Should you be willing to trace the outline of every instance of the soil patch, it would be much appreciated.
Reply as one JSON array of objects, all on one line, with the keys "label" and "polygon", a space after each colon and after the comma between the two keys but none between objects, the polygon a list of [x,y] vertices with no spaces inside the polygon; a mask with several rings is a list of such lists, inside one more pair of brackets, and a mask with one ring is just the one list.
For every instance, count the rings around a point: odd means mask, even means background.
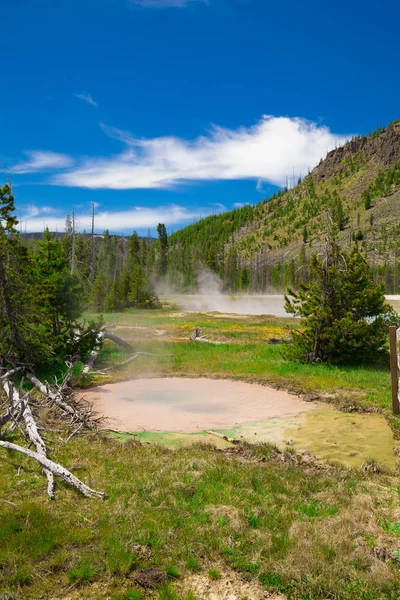
[{"label": "soil patch", "polygon": [[216,580],[209,577],[208,574],[192,574],[184,579],[180,586],[183,592],[191,591],[198,600],[240,600],[247,598],[250,600],[286,600],[286,597],[280,594],[272,594],[266,591],[262,584],[258,580],[244,581],[239,574],[232,570],[227,570],[226,567],[220,569],[220,578]]}]

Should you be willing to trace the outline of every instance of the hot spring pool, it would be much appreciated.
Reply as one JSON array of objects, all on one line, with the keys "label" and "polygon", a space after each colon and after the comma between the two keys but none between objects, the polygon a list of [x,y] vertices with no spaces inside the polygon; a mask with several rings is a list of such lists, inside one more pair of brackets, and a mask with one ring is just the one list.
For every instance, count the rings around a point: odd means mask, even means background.
[{"label": "hot spring pool", "polygon": [[356,467],[371,458],[389,468],[396,467],[396,459],[393,453],[395,442],[392,432],[384,417],[378,414],[341,413],[321,403],[307,402],[287,392],[260,385],[227,380],[179,378],[155,378],[126,381],[91,388],[82,396],[92,404],[95,411],[105,418],[105,427],[118,432],[136,434],[144,441],[156,442],[174,446],[205,440],[220,446],[225,446],[230,444],[206,433],[211,430],[239,439],[254,442],[273,442],[283,447],[288,443],[303,451],[308,451],[325,460],[330,460]]}]

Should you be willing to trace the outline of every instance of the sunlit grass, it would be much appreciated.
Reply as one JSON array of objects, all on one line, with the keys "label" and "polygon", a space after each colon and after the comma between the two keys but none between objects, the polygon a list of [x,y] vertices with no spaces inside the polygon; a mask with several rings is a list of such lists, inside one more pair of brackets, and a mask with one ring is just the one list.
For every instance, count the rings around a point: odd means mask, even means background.
[{"label": "sunlit grass", "polygon": [[[388,365],[382,364],[358,366],[338,366],[301,364],[285,359],[283,345],[268,344],[269,337],[281,337],[295,327],[300,327],[299,321],[272,317],[246,317],[242,319],[235,319],[199,314],[176,312],[166,309],[154,311],[139,311],[105,315],[106,322],[118,322],[118,333],[130,341],[137,350],[143,350],[169,356],[147,359],[143,357],[139,360],[113,372],[110,380],[151,373],[158,375],[228,377],[277,385],[299,393],[316,393],[344,405],[353,405],[358,408],[376,407],[389,413],[391,406],[391,385]],[[107,365],[123,359],[126,354],[111,344],[105,344],[100,364]],[[193,343],[188,339],[195,326],[199,327],[211,342],[217,340],[218,344]],[[155,330],[165,332],[161,335],[154,335]],[[176,338],[180,341],[167,341]],[[396,429],[396,418],[393,422]]]},{"label": "sunlit grass", "polygon": [[[78,597],[89,597],[84,590],[101,581],[105,588],[104,597],[142,597],[132,584],[131,573],[136,569],[154,567],[163,569],[170,582],[159,590],[159,597],[184,598],[173,586],[189,573],[203,571],[210,581],[218,580],[223,570],[234,569],[249,579],[260,578],[268,589],[282,590],[291,599],[307,597],[321,599],[332,597],[353,599],[350,584],[357,585],[366,598],[384,598],[384,588],[393,595],[397,589],[397,568],[388,564],[377,567],[371,539],[375,539],[396,551],[398,532],[386,524],[396,522],[387,518],[388,510],[395,511],[392,503],[398,497],[389,480],[377,475],[374,479],[340,468],[332,468],[327,471],[301,466],[289,459],[283,461],[273,447],[264,445],[245,450],[244,458],[225,454],[205,445],[172,451],[159,447],[140,447],[130,442],[122,443],[94,433],[57,448],[54,458],[70,465],[85,481],[109,494],[105,502],[84,499],[65,487],[59,487],[55,504],[47,499],[39,471],[23,458],[17,458],[24,471],[23,478],[16,467],[16,456],[3,457],[1,463],[0,495],[1,511],[0,587],[14,591],[20,589],[23,598],[50,598],[71,586],[80,591]],[[372,486],[369,504],[365,504],[365,490],[379,480],[378,492]],[[155,597],[143,589],[143,598]],[[21,493],[18,484],[21,480],[26,493]],[[368,531],[368,542],[361,536]],[[358,561],[362,550],[363,562]]]},{"label": "sunlit grass", "polygon": [[[140,446],[134,441],[122,442],[102,434],[89,433],[72,439],[68,445],[61,443],[58,431],[50,439],[51,455],[94,488],[104,490],[109,498],[104,502],[85,499],[63,485],[58,486],[56,503],[47,499],[41,470],[27,459],[12,452],[0,454],[0,590],[9,590],[17,598],[84,598],[197,600],[185,582],[202,574],[212,587],[227,573],[237,572],[243,580],[260,582],[267,591],[280,592],[290,600],[362,599],[366,600],[395,599],[399,598],[398,559],[400,549],[397,507],[399,500],[398,479],[380,474],[351,471],[338,467],[321,468],[299,463],[294,453],[280,454],[270,445],[244,447],[241,454],[224,453],[204,444],[172,450],[156,446]],[[117,323],[116,333],[131,342],[135,350],[153,352],[156,356],[144,356],[104,376],[85,378],[84,385],[148,375],[158,376],[225,377],[270,384],[359,408],[390,409],[390,378],[386,366],[338,367],[292,363],[283,357],[282,346],[268,345],[268,336],[277,337],[300,324],[294,320],[254,317],[239,319],[183,313],[171,318],[178,311],[169,309],[105,315],[106,322]],[[133,571],[155,567],[164,570],[167,582],[155,589],[141,589],[132,579]],[[99,369],[127,358],[127,352],[107,341],[97,365]],[[187,339],[197,325],[214,344],[192,342]],[[178,337],[188,341],[167,341]]]}]

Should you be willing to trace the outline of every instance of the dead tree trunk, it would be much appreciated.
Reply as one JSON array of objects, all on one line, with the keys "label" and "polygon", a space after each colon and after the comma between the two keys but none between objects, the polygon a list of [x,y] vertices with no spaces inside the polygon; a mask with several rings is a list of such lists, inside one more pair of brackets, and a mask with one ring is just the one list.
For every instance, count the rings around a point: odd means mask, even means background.
[{"label": "dead tree trunk", "polygon": [[[37,425],[32,413],[29,403],[30,397],[29,393],[22,397],[20,395],[17,389],[6,380],[3,384],[3,388],[8,396],[15,411],[20,410],[24,421],[27,435],[31,443],[33,443],[38,453],[47,458],[47,452],[45,444],[39,433]],[[50,498],[54,500],[54,478],[52,473],[48,469],[43,469],[48,482],[48,486],[47,490]]]},{"label": "dead tree trunk", "polygon": [[121,338],[112,333],[105,331],[103,333],[103,339],[108,339],[128,350],[132,350],[133,348],[130,344]]},{"label": "dead tree trunk", "polygon": [[57,406],[63,411],[71,416],[72,420],[83,421],[88,421],[88,415],[77,410],[66,402],[61,392],[55,392],[51,390],[48,386],[44,384],[31,372],[27,372],[26,377],[49,401]]},{"label": "dead tree trunk", "polygon": [[98,497],[102,499],[106,499],[106,493],[94,490],[82,482],[69,471],[60,465],[45,457],[38,453],[13,443],[0,440],[0,447],[10,450],[13,450],[21,453],[37,461],[44,468],[48,470],[53,474],[59,477],[64,481],[79,491],[86,496],[91,497]]}]

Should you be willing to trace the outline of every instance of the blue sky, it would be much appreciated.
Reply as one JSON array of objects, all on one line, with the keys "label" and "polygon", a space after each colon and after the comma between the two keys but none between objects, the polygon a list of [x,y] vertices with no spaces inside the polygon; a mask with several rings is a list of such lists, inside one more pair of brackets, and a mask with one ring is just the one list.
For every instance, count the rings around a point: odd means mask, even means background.
[{"label": "blue sky", "polygon": [[23,229],[42,230],[45,225],[62,231],[65,215],[75,209],[80,229],[88,228],[91,203],[95,202],[97,231],[107,228],[117,233],[146,232],[160,221],[171,231],[202,216],[244,204],[258,202],[291,177],[306,173],[331,149],[354,133],[365,133],[400,116],[400,93],[398,27],[400,12],[398,2],[338,1],[273,2],[256,0],[5,0],[1,3],[2,33],[0,40],[2,87],[0,98],[0,163],[11,176]]}]

